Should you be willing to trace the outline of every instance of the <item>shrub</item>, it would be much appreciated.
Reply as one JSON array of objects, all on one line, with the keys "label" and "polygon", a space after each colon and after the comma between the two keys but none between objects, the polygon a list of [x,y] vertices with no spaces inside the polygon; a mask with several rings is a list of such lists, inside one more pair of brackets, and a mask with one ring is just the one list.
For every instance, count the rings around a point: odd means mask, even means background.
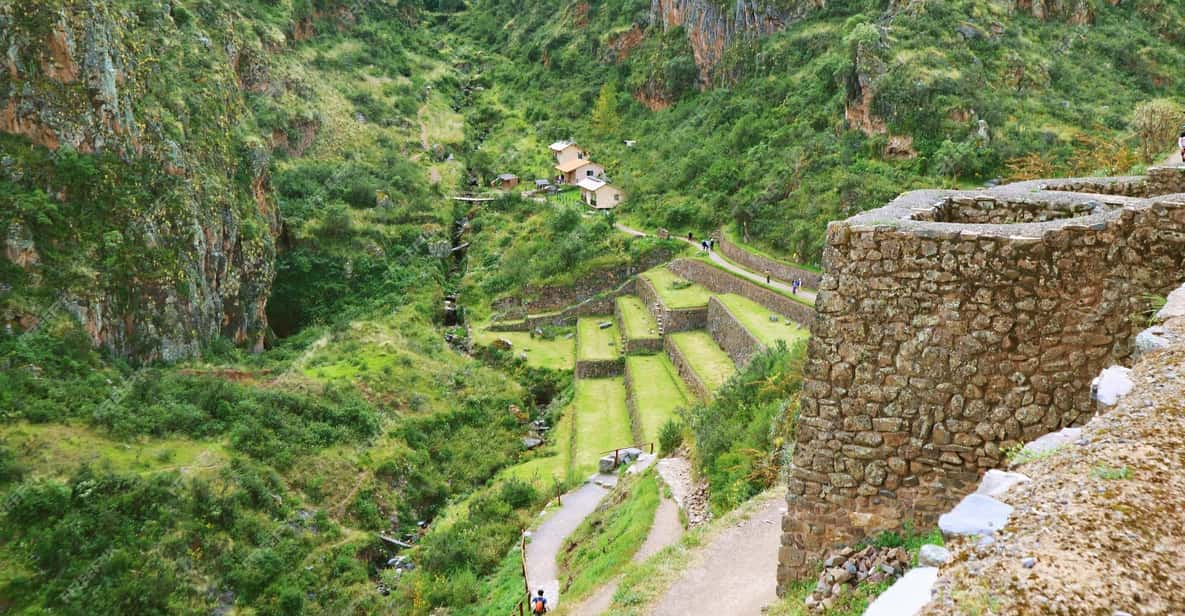
[{"label": "shrub", "polygon": [[683,442],[683,425],[672,417],[664,423],[660,429],[659,438],[660,451],[664,454],[670,454],[676,450]]}]

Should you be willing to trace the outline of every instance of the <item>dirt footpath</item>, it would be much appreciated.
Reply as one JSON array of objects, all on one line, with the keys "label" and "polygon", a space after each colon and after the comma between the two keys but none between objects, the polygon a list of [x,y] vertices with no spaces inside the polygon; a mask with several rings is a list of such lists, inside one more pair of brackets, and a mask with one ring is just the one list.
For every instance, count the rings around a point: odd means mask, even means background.
[{"label": "dirt footpath", "polygon": [[776,575],[781,529],[781,520],[786,504],[781,491],[775,491],[756,504],[757,508],[749,518],[719,533],[699,554],[697,558],[659,601],[651,613],[655,616],[718,616],[724,614],[732,616],[758,616],[764,607],[776,601]]}]

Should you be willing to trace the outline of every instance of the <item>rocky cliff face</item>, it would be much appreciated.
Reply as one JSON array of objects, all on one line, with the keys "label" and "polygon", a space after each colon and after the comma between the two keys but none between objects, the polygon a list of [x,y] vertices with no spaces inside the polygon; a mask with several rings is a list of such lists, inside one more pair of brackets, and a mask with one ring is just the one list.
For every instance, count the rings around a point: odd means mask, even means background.
[{"label": "rocky cliff face", "polygon": [[274,239],[280,223],[269,185],[269,151],[252,139],[234,136],[244,118],[242,90],[258,86],[267,74],[259,55],[233,34],[233,17],[216,13],[203,22],[180,7],[121,4],[118,0],[92,0],[85,2],[22,3],[0,6],[0,132],[23,138],[4,137],[0,187],[0,220],[7,228],[6,256],[17,280],[0,294],[0,313],[10,331],[32,327],[65,309],[82,323],[94,342],[128,358],[172,360],[196,354],[203,343],[221,335],[250,348],[261,349],[268,326],[264,310],[274,273]]},{"label": "rocky cliff face", "polygon": [[780,30],[790,23],[825,5],[826,0],[798,0],[784,4],[784,8],[775,7],[771,2],[759,0],[735,0],[731,3],[708,0],[651,0],[652,21],[661,24],[664,29],[681,25],[686,31],[692,46],[696,63],[700,70],[701,81],[707,82],[711,70],[721,59],[725,51],[734,41],[748,37],[764,36]]}]

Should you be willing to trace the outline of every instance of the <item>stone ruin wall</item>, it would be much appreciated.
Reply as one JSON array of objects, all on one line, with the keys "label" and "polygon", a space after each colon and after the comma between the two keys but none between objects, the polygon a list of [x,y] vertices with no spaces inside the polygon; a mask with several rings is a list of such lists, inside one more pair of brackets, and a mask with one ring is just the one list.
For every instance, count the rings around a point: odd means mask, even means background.
[{"label": "stone ruin wall", "polygon": [[718,251],[730,260],[735,262],[755,272],[768,272],[773,278],[788,282],[799,278],[807,288],[817,288],[822,278],[821,274],[751,252],[737,246],[728,240],[727,234],[722,230],[717,234],[718,240]]},{"label": "stone ruin wall", "polygon": [[739,369],[743,369],[753,357],[765,351],[767,347],[756,338],[732,313],[723,303],[713,296],[709,301],[706,327],[716,343],[721,347]]},{"label": "stone ruin wall", "polygon": [[[985,469],[1001,466],[1006,449],[1059,428],[1084,422],[1092,410],[1090,383],[1103,367],[1128,359],[1148,305],[1147,294],[1165,295],[1185,278],[1185,194],[1185,173],[1185,168],[1156,168],[1147,177],[1026,182],[983,191],[919,191],[907,193],[885,207],[829,225],[824,260],[827,272],[820,286],[808,354],[794,457],[790,470],[778,578],[779,589],[813,572],[823,551],[912,520],[926,526],[974,487]],[[992,224],[943,221],[989,219]]]}]

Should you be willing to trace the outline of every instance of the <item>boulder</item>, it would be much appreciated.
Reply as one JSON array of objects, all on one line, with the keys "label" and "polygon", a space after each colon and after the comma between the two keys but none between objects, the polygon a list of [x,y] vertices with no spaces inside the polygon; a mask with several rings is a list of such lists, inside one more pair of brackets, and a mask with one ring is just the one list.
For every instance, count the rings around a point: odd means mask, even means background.
[{"label": "boulder", "polygon": [[979,494],[969,494],[951,512],[941,515],[938,524],[944,537],[961,536],[988,536],[1003,528],[1012,512],[1012,507],[993,498]]},{"label": "boulder", "polygon": [[1065,428],[1059,431],[1047,434],[1025,445],[1023,450],[1029,454],[1041,454],[1075,442],[1081,438],[1081,428]]},{"label": "boulder", "polygon": [[1112,366],[1105,369],[1092,381],[1091,390],[1092,398],[1106,406],[1113,406],[1124,396],[1129,393],[1134,385],[1130,377],[1131,369],[1121,366]]},{"label": "boulder", "polygon": [[530,450],[534,449],[542,445],[544,443],[541,439],[530,437],[526,437],[522,439],[523,445],[525,449]]},{"label": "boulder", "polygon": [[1172,341],[1170,334],[1161,326],[1155,326],[1142,331],[1136,336],[1135,343],[1135,357],[1137,358],[1144,354],[1163,349],[1168,347]]},{"label": "boulder", "polygon": [[614,455],[610,454],[601,458],[598,463],[598,471],[601,473],[611,473],[616,469],[617,460]]},{"label": "boulder", "polygon": [[492,346],[498,349],[504,350],[508,350],[513,347],[513,343],[508,339],[499,337],[493,341]]},{"label": "boulder", "polygon": [[1022,473],[1010,472],[993,469],[986,472],[975,493],[990,497],[997,497],[1003,494],[1016,485],[1031,482],[1030,478]]},{"label": "boulder", "polygon": [[932,588],[937,579],[938,569],[934,567],[919,567],[911,570],[872,602],[864,612],[864,616],[911,616],[917,613],[930,602]]},{"label": "boulder", "polygon": [[599,330],[600,329],[607,329],[611,327],[612,327],[613,323],[610,321],[605,321],[598,323]]},{"label": "boulder", "polygon": [[939,567],[950,561],[951,555],[950,551],[943,547],[931,544],[927,544],[920,548],[918,556],[918,561],[921,566],[926,567]]}]

